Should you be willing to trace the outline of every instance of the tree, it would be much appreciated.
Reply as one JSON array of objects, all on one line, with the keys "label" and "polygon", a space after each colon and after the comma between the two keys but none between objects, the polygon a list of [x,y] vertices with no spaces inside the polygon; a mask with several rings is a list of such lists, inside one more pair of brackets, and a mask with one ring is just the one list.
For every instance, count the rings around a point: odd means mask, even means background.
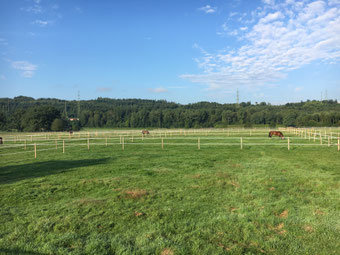
[{"label": "tree", "polygon": [[54,131],[63,131],[65,128],[65,122],[61,119],[57,118],[59,119],[55,119],[52,123],[51,126],[51,130]]},{"label": "tree", "polygon": [[22,126],[25,131],[48,131],[51,129],[51,125],[53,121],[57,118],[60,118],[60,112],[55,108],[51,106],[37,106],[39,107],[35,107],[31,108],[23,115],[21,123]]},{"label": "tree", "polygon": [[6,115],[2,112],[0,112],[0,130],[7,130],[7,119]]},{"label": "tree", "polygon": [[80,123],[81,122],[76,120],[71,122],[71,127],[73,131],[79,131],[81,128]]}]

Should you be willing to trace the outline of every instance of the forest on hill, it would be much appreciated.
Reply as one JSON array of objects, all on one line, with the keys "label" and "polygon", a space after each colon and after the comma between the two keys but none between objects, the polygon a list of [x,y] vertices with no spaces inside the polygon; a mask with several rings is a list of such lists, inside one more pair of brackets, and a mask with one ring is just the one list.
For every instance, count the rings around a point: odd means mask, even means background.
[{"label": "forest on hill", "polygon": [[[247,127],[260,124],[274,127],[278,125],[302,127],[331,126],[340,126],[340,105],[336,100],[310,101],[295,103],[288,103],[284,105],[273,105],[264,102],[252,104],[248,102],[243,102],[239,104],[223,104],[207,102],[200,102],[186,105],[160,100],[126,99],[99,98],[94,100],[69,101],[51,98],[44,98],[36,99],[29,97],[20,96],[13,98],[0,98],[0,130],[7,131],[59,131],[69,129],[78,130],[83,127],[128,128],[144,128],[148,127],[161,128],[193,128],[226,127],[232,125],[237,125]],[[70,118],[76,119],[70,122]]]}]

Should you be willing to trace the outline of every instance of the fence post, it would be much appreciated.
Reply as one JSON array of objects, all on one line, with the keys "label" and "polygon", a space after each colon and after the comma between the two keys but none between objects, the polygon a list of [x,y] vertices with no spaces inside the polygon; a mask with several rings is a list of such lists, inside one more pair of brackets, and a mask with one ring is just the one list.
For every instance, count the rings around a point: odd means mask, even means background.
[{"label": "fence post", "polygon": [[107,146],[107,136],[106,138],[106,148]]},{"label": "fence post", "polygon": [[124,137],[122,137],[122,150],[124,150]]},{"label": "fence post", "polygon": [[243,140],[241,136],[240,141],[241,151],[243,148]]},{"label": "fence post", "polygon": [[328,147],[330,147],[330,136],[328,136]]},{"label": "fence post", "polygon": [[288,150],[290,150],[290,138],[288,136]]},{"label": "fence post", "polygon": [[89,151],[90,147],[90,139],[88,137],[88,144],[87,142],[88,148]]},{"label": "fence post", "polygon": [[26,151],[27,144],[26,137],[25,139],[25,144],[24,148]]},{"label": "fence post", "polygon": [[56,150],[58,149],[58,143],[57,139],[55,140]]},{"label": "fence post", "polygon": [[63,140],[63,153],[65,153],[65,140]]},{"label": "fence post", "polygon": [[33,136],[31,134],[31,141],[33,141]]},{"label": "fence post", "polygon": [[200,138],[198,138],[198,148],[200,151]]},{"label": "fence post", "polygon": [[340,149],[340,139],[338,137],[338,152]]},{"label": "fence post", "polygon": [[34,145],[35,158],[37,158],[37,153],[36,144],[34,144]]},{"label": "fence post", "polygon": [[161,138],[162,145],[162,149],[164,149],[164,145],[163,138]]},{"label": "fence post", "polygon": [[320,144],[322,144],[322,136],[320,131]]}]

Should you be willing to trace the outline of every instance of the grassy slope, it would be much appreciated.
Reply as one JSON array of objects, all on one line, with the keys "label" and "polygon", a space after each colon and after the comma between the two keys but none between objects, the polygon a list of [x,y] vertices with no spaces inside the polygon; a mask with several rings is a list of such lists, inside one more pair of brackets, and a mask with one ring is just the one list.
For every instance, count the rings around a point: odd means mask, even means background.
[{"label": "grassy slope", "polygon": [[340,194],[340,153],[334,148],[317,148],[309,147],[288,149],[277,147],[245,147],[242,151],[237,147],[204,147],[200,150],[190,147],[173,147],[160,150],[158,146],[127,146],[124,152],[118,145],[109,147],[93,146],[89,153],[85,147],[63,155],[60,150],[41,152],[37,160],[33,160],[24,153],[19,159],[7,157],[0,162],[0,253],[12,254],[162,254],[246,254],[260,253],[273,254],[340,254],[339,240],[340,236],[339,216]]}]

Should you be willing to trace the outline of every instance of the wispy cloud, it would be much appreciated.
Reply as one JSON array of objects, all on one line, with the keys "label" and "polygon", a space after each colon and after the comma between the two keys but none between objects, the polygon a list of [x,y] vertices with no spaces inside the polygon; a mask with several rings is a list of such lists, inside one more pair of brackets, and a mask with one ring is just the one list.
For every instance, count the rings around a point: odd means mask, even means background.
[{"label": "wispy cloud", "polygon": [[336,63],[340,58],[340,5],[334,5],[334,0],[329,2],[321,1],[293,1],[287,0],[278,4],[273,1],[266,0],[264,6],[255,10],[252,16],[257,18],[252,25],[248,25],[245,30],[244,23],[240,24],[239,31],[235,34],[237,40],[241,41],[242,46],[231,50],[214,53],[202,52],[203,56],[198,61],[198,65],[204,73],[196,74],[183,74],[181,77],[190,81],[207,85],[209,89],[224,89],[239,86],[258,86],[270,84],[286,77],[289,71],[297,69],[316,61],[323,63]]},{"label": "wispy cloud", "polygon": [[77,13],[82,14],[83,13],[83,9],[81,7],[77,6],[75,6],[74,9]]},{"label": "wispy cloud", "polygon": [[198,10],[203,11],[205,11],[203,12],[210,14],[208,13],[213,13],[217,11],[217,7],[213,7],[209,5],[205,5],[207,6],[204,6],[200,8],[198,8]]},{"label": "wispy cloud", "polygon": [[30,6],[26,7],[22,7],[21,10],[35,14],[43,13],[43,9],[41,5],[41,1],[39,0],[34,0],[30,2],[31,4]]},{"label": "wispy cloud", "polygon": [[295,93],[296,92],[300,92],[299,91],[303,90],[303,87],[298,87],[294,88]]},{"label": "wispy cloud", "polygon": [[3,46],[7,46],[8,44],[7,40],[3,38],[0,38],[0,47],[2,45]]},{"label": "wispy cloud", "polygon": [[41,27],[45,27],[52,24],[53,22],[54,21],[44,20],[40,20],[38,19],[34,21],[31,23],[37,25]]},{"label": "wispy cloud", "polygon": [[10,61],[11,65],[11,67],[17,70],[20,70],[21,72],[21,76],[25,77],[26,78],[31,78],[34,74],[37,69],[38,66],[31,63],[27,61]]},{"label": "wispy cloud", "polygon": [[185,86],[171,86],[167,88],[171,89],[184,89],[188,87]]},{"label": "wispy cloud", "polygon": [[169,91],[165,88],[163,87],[160,87],[156,88],[149,88],[148,90],[153,93],[166,93]]},{"label": "wispy cloud", "polygon": [[95,89],[97,90],[95,91],[102,93],[107,93],[112,91],[112,88],[106,87],[99,87]]}]

